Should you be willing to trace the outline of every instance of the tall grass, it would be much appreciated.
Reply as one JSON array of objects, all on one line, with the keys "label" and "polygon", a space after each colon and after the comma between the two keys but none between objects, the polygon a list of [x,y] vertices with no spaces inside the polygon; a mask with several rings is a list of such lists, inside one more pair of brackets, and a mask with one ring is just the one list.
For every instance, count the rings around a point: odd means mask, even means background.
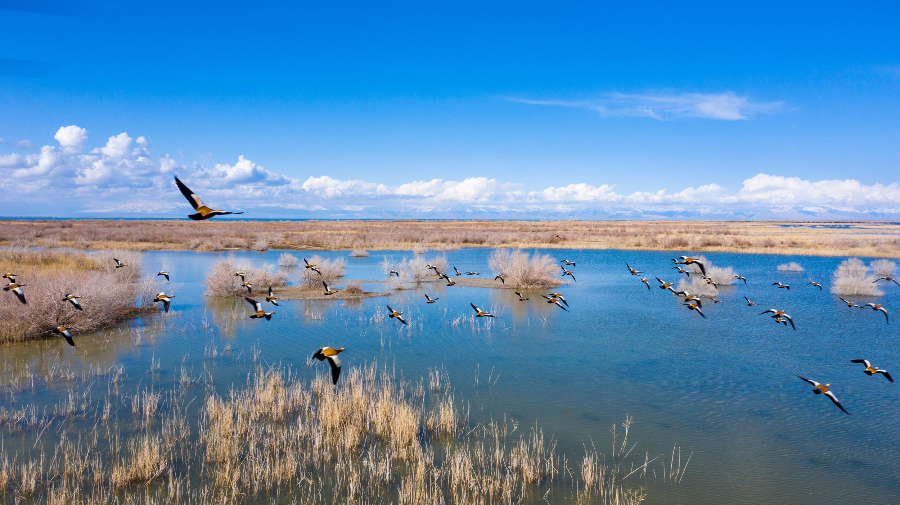
[{"label": "tall grass", "polygon": [[[0,250],[0,271],[18,273],[17,283],[23,284],[27,304],[21,304],[13,293],[0,291],[0,342],[5,342],[52,336],[56,326],[66,325],[75,335],[110,326],[139,313],[142,308],[152,309],[149,301],[157,286],[154,281],[141,277],[141,258],[139,253],[120,251],[104,251],[89,253],[64,250]],[[67,302],[61,301],[66,294],[82,296],[80,302],[84,310],[78,311]],[[116,269],[112,257],[120,259],[129,266]]]},{"label": "tall grass", "polygon": [[318,255],[314,255],[306,260],[311,264],[315,265],[318,272],[308,268],[301,268],[298,273],[297,278],[298,285],[307,289],[317,289],[322,287],[322,282],[332,283],[345,275],[346,262],[344,258],[340,257],[330,260],[324,258]]},{"label": "tall grass", "polygon": [[528,289],[547,288],[559,285],[561,281],[557,278],[560,272],[560,268],[555,259],[548,255],[535,252],[532,256],[520,250],[498,249],[492,253],[489,259],[489,265],[495,274],[503,275],[506,285],[511,287]]},{"label": "tall grass", "polygon": [[875,282],[876,277],[872,274],[872,270],[867,266],[858,258],[849,258],[841,263],[832,275],[832,281],[831,292],[838,295],[845,296],[881,296],[883,293]]},{"label": "tall grass", "polygon": [[253,285],[253,294],[266,292],[269,287],[283,286],[287,284],[287,274],[277,271],[273,265],[264,263],[256,267],[245,261],[236,259],[232,254],[215,263],[206,277],[204,283],[206,287],[206,295],[213,297],[227,297],[232,298],[246,296],[248,291],[242,287],[241,277],[233,275],[239,271],[245,272],[244,279]]},{"label": "tall grass", "polygon": [[799,273],[805,271],[805,270],[799,263],[795,262],[788,262],[790,263],[781,264],[777,266],[777,271],[783,273]]}]

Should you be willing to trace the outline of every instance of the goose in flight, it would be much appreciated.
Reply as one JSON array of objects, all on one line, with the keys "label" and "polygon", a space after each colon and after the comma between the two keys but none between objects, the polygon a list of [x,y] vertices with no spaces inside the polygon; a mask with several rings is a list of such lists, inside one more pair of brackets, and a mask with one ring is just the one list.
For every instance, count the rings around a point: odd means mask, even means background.
[{"label": "goose in flight", "polygon": [[680,256],[680,262],[676,259],[672,259],[677,264],[682,264],[687,265],[696,264],[700,268],[702,275],[706,276],[705,266],[696,258],[685,256]]},{"label": "goose in flight", "polygon": [[540,295],[544,298],[548,300],[548,303],[554,304],[562,309],[566,311],[568,311],[568,309],[560,303],[560,299],[559,299],[555,297],[544,295]]},{"label": "goose in flight", "polygon": [[675,292],[673,288],[672,289],[673,283],[669,283],[664,281],[658,277],[656,277],[656,279],[660,284],[660,289],[667,289],[673,292],[674,293]]},{"label": "goose in flight", "polygon": [[568,304],[563,295],[563,294],[553,292],[555,293],[550,293],[549,296],[559,299],[562,302],[568,307]]},{"label": "goose in flight", "polygon": [[470,306],[474,309],[476,313],[476,317],[495,317],[494,315],[488,312],[483,311],[476,306],[472,303],[470,303]]},{"label": "goose in flight", "polygon": [[813,281],[809,281],[808,285],[812,285],[819,288],[820,290],[820,292],[823,288],[821,284],[817,282]]},{"label": "goose in flight", "polygon": [[732,278],[742,280],[746,285],[746,278],[743,276],[735,274]]},{"label": "goose in flight", "polygon": [[268,296],[266,296],[265,301],[269,302],[276,306],[279,306],[278,302],[278,298],[274,293],[272,288],[271,285],[268,289]]},{"label": "goose in flight", "polygon": [[785,284],[783,284],[780,282],[775,282],[771,285],[777,286],[780,289],[785,289],[790,290],[790,286]]},{"label": "goose in flight", "polygon": [[168,295],[163,292],[159,292],[156,296],[152,301],[154,303],[162,302],[164,307],[164,311],[168,314],[170,308],[171,298],[175,298],[175,295]]},{"label": "goose in flight", "polygon": [[886,310],[881,304],[872,303],[868,303],[864,306],[869,307],[871,307],[873,310],[882,312],[885,316],[886,320],[886,323],[889,322],[888,316],[888,312]]},{"label": "goose in flight", "polygon": [[784,325],[787,326],[787,320],[782,317],[776,317],[778,316],[774,317],[774,322],[776,322],[776,324],[780,324],[779,323]]},{"label": "goose in flight", "polygon": [[566,267],[561,266],[562,272],[563,270],[562,277],[568,276],[567,275],[572,277],[573,281],[576,281],[575,277],[573,272],[566,269],[564,268]]},{"label": "goose in flight", "polygon": [[873,283],[880,281],[884,281],[893,282],[900,288],[900,284],[893,276],[889,275],[878,277]]},{"label": "goose in flight", "polygon": [[514,293],[519,297],[519,301],[525,301],[530,299],[528,297],[524,297],[521,293],[517,292]]},{"label": "goose in flight", "polygon": [[861,306],[851,301],[845,299],[839,296],[837,297],[843,302],[850,308],[863,308],[863,306]]},{"label": "goose in flight", "polygon": [[457,283],[449,278],[450,277],[445,276],[446,281],[447,279],[447,284],[445,285],[449,286],[447,287],[456,285]]},{"label": "goose in flight", "polygon": [[495,280],[500,280],[504,285],[505,283],[505,279],[502,274],[498,274],[494,279]]},{"label": "goose in flight", "polygon": [[10,291],[14,293],[22,304],[27,304],[24,293],[22,288],[26,286],[25,284],[20,284],[13,282],[2,288],[5,291]]},{"label": "goose in flight", "polygon": [[248,294],[252,294],[252,287],[253,285],[249,282],[243,282],[241,286],[247,289],[248,290]]},{"label": "goose in flight", "polygon": [[328,347],[322,347],[316,351],[316,352],[312,357],[320,361],[327,360],[331,368],[333,385],[336,385],[338,381],[341,369],[341,362],[338,356],[338,354],[346,350],[343,348],[336,349]]},{"label": "goose in flight", "polygon": [[839,401],[830,390],[830,384],[821,384],[815,381],[802,377],[798,375],[797,377],[806,382],[814,386],[813,393],[817,395],[819,394],[823,394],[829,398],[833,403],[845,413],[849,415],[849,412],[843,407]]},{"label": "goose in flight", "polygon": [[315,264],[310,264],[306,258],[303,258],[304,263],[305,265],[303,266],[307,269],[314,269],[318,266]]},{"label": "goose in flight", "polygon": [[470,271],[465,273],[469,276],[480,275],[478,272],[473,271]]},{"label": "goose in flight", "polygon": [[115,258],[113,258],[116,264],[115,268],[122,268],[124,267],[128,265]]},{"label": "goose in flight", "polygon": [[426,293],[425,292],[425,297],[427,301],[427,303],[432,304],[430,303],[435,303],[440,298],[432,298]]},{"label": "goose in flight", "polygon": [[71,294],[66,294],[62,300],[64,302],[69,301],[77,310],[81,311],[83,310],[78,299],[83,297]]},{"label": "goose in flight", "polygon": [[700,298],[696,295],[691,294],[685,291],[674,291],[674,295],[679,295],[684,297],[684,302],[689,302],[694,301],[702,309],[702,302]]},{"label": "goose in flight", "polygon": [[15,283],[17,275],[19,274],[8,272],[2,276],[3,279],[7,279],[11,283]]},{"label": "goose in flight", "polygon": [[239,271],[234,273],[234,276],[238,276],[240,277],[242,282],[245,282],[245,277],[246,273],[242,271]]},{"label": "goose in flight", "polygon": [[744,296],[744,297],[746,301],[748,306],[752,306],[756,305],[756,303],[751,301],[748,297]]},{"label": "goose in flight", "polygon": [[268,312],[264,311],[261,303],[255,300],[245,296],[245,299],[255,310],[254,314],[250,315],[250,318],[256,319],[263,318],[267,320],[271,320],[271,316],[275,313],[273,312]]},{"label": "goose in flight", "polygon": [[457,268],[457,267],[454,266],[453,268],[456,276],[460,276],[463,275]]},{"label": "goose in flight", "polygon": [[158,272],[157,276],[164,276],[166,280],[166,281],[170,281],[169,274],[169,272],[167,271],[162,271]]},{"label": "goose in flight", "polygon": [[58,326],[53,330],[64,338],[69,345],[74,347],[75,345],[71,332],[69,328],[65,326]]},{"label": "goose in flight", "polygon": [[559,234],[554,234],[555,238],[561,241],[564,240]]},{"label": "goose in flight", "polygon": [[699,314],[705,319],[708,317],[704,315],[699,305],[698,304],[684,303],[684,305],[688,307],[689,310],[695,311]]},{"label": "goose in flight", "polygon": [[642,273],[642,272],[635,269],[631,267],[630,266],[627,262],[626,264],[626,268],[627,267],[631,275],[638,275]]},{"label": "goose in flight", "polygon": [[572,261],[565,259],[560,261],[560,262],[564,262],[566,266],[576,266],[576,263]]},{"label": "goose in flight", "polygon": [[400,275],[399,272],[397,270],[393,270],[393,269],[389,271],[389,277],[393,275],[396,275],[399,279]]},{"label": "goose in flight", "polygon": [[704,276],[703,278],[706,282],[708,285],[712,285],[713,287],[717,289],[718,287],[717,283],[716,283],[709,277]]},{"label": "goose in flight", "polygon": [[794,322],[790,315],[786,315],[785,310],[779,310],[774,308],[760,313],[759,315],[767,314],[768,313],[772,313],[774,318],[783,318],[787,320],[795,331],[796,329]]},{"label": "goose in flight", "polygon": [[389,312],[389,318],[395,318],[405,325],[409,324],[401,317],[403,313],[404,312],[399,312],[392,309],[388,304],[387,308]]},{"label": "goose in flight", "polygon": [[691,273],[691,272],[681,267],[676,265],[677,266],[673,266],[673,269],[677,269],[678,271],[678,273],[682,273],[687,275],[689,277]]},{"label": "goose in flight", "polygon": [[650,284],[647,278],[643,278],[642,276],[641,281],[641,282],[645,284],[648,290],[650,290]]},{"label": "goose in flight", "polygon": [[325,281],[322,282],[322,283],[325,289],[325,290],[324,294],[327,296],[336,294],[339,291],[330,289]]},{"label": "goose in flight", "polygon": [[864,359],[854,359],[850,362],[863,364],[865,367],[864,373],[870,376],[879,373],[883,375],[889,382],[894,382],[890,374],[886,370],[880,369],[871,365],[869,361]]},{"label": "goose in flight", "polygon": [[235,212],[216,209],[212,209],[203,204],[200,198],[194,193],[183,183],[176,176],[174,179],[178,188],[191,205],[197,211],[198,212],[187,216],[193,220],[205,220],[216,216],[234,214],[243,214],[243,212]]}]

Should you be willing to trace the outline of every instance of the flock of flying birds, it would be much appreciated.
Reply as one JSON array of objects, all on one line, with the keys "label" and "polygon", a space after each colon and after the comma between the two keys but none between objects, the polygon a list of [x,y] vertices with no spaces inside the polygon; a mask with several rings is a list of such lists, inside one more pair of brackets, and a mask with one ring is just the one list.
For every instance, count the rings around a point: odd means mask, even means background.
[{"label": "flock of flying birds", "polygon": [[[695,311],[706,320],[707,316],[702,311],[702,302],[700,296],[683,290],[677,291],[673,288],[674,283],[666,282],[659,277],[655,277],[660,289],[671,291],[676,296],[683,297],[683,303],[690,311]],[[685,265],[695,265],[703,279],[706,283],[717,287],[715,282],[707,275],[706,268],[697,258],[686,256],[671,259],[675,264],[673,268],[688,276],[698,274],[697,270],[685,269]],[[797,377],[813,386],[813,393],[817,395],[821,394],[827,397],[844,413],[849,414],[831,390],[830,384],[822,384],[798,375]],[[776,324],[790,325],[796,331],[794,319],[783,309],[772,308],[759,313],[759,315],[769,314]],[[894,382],[889,372],[872,365],[867,359],[854,359],[850,362],[864,365],[864,373],[870,376],[877,374],[883,375],[889,382]],[[887,310],[881,304],[871,303],[860,305],[841,297],[837,297],[850,308],[868,308],[883,313],[886,323],[890,322]],[[877,278],[872,282],[894,282],[900,288],[900,283],[890,275]],[[779,289],[791,290],[789,285],[774,281],[772,285]],[[629,273],[634,276],[641,276],[642,272],[635,269],[626,263]],[[810,280],[806,285],[816,287],[821,291],[823,287],[820,283]],[[645,277],[641,277],[641,281],[650,291],[650,281]],[[733,278],[747,283],[746,277],[735,274]],[[755,302],[744,296],[748,306],[756,306]],[[714,303],[721,302],[716,298],[711,298]]]},{"label": "flock of flying birds", "polygon": [[[197,212],[188,216],[191,220],[204,220],[223,215],[243,213],[210,208],[176,176],[175,180],[176,186]],[[676,291],[671,283],[656,277],[660,289],[671,291],[675,296],[683,297],[683,305],[707,319],[702,310],[701,296],[682,290]],[[338,356],[345,348],[322,347],[313,354],[314,359],[328,362],[331,368],[333,384],[337,384],[341,369],[341,362]],[[687,256],[672,259],[679,274],[696,275],[696,270],[689,269],[684,266],[696,266],[705,281],[715,287],[716,283],[707,275],[705,265],[696,258]],[[812,385],[814,395],[823,394],[845,413],[849,414],[830,389],[830,385],[797,376],[802,380]],[[17,274],[8,272],[1,277],[9,282],[3,289],[16,295],[22,305],[27,303],[23,289],[26,285],[17,282]],[[796,328],[793,318],[783,309],[770,308],[758,315],[770,314],[775,323]],[[266,311],[262,303],[248,296],[244,298],[253,309],[250,318],[270,320],[275,311]],[[855,359],[850,362],[865,365],[864,373],[870,376],[877,374],[883,375],[888,381],[893,382],[891,375],[887,371],[874,366],[866,359]],[[883,313],[887,324],[889,320],[888,312],[881,304],[871,303],[860,305],[839,297],[849,308],[869,308]],[[548,302],[568,312],[568,303],[561,293],[553,292],[542,296]],[[61,303],[69,303],[76,311],[85,311],[80,302],[81,296],[68,293],[61,299]],[[173,296],[160,291],[152,301],[163,305],[164,310],[168,313]],[[65,339],[70,346],[75,345],[70,328],[58,325],[53,331]],[[561,263],[562,277],[570,276],[575,283],[575,273],[565,267],[576,267],[576,263],[565,258]],[[457,284],[452,278],[433,265],[427,265],[439,278],[447,281],[447,286],[453,286]],[[388,317],[406,325],[407,321],[402,317],[404,312],[396,310],[387,305]],[[248,295],[253,293],[253,284],[246,280],[246,273],[238,271],[233,275],[241,278],[241,287],[247,289]],[[470,303],[476,317],[496,317],[491,313],[480,309],[475,303]],[[278,306],[278,298],[270,287],[264,301]],[[481,274],[475,271],[462,272],[453,266],[455,276],[476,276]],[[321,275],[319,268],[304,258],[304,267]],[[874,281],[894,282],[900,288],[900,282],[890,276],[883,276]],[[323,279],[324,295],[333,295],[339,291],[332,290]],[[635,269],[626,263],[629,273],[634,276],[641,276],[642,272]],[[431,304],[437,302],[440,298],[433,298],[425,293],[426,303]],[[774,282],[778,289],[790,290],[790,285]],[[519,292],[515,292],[520,303],[530,299]],[[116,269],[125,268],[126,264],[114,258]],[[811,280],[807,285],[822,289],[821,284]],[[505,283],[503,273],[497,275],[493,280]],[[169,279],[169,271],[161,271],[157,275]],[[650,291],[650,281],[645,277],[640,278]],[[400,276],[398,271],[390,269],[388,276]],[[734,279],[742,280],[746,285],[747,279],[740,275],[734,275]],[[755,306],[755,302],[744,296],[748,306]],[[712,302],[719,303],[718,298],[712,298]]]}]

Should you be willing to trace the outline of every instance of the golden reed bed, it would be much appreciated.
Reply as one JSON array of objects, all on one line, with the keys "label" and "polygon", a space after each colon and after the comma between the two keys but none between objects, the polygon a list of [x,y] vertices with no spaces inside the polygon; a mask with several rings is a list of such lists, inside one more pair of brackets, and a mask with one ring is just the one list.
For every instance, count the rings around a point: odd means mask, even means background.
[{"label": "golden reed bed", "polygon": [[450,249],[464,247],[556,248],[705,251],[838,256],[900,257],[900,224],[894,222],[702,221],[431,221],[405,220],[341,221],[228,221],[196,222],[180,220],[0,220],[0,246],[22,245],[63,246],[87,249],[174,250],[214,251],[232,249],[321,249],[325,250],[354,249],[390,250],[420,248]]}]

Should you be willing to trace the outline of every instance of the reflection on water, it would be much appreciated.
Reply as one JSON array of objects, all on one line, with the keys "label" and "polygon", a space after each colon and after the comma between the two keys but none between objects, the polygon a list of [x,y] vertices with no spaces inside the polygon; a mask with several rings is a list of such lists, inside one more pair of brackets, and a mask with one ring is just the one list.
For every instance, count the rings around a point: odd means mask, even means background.
[{"label": "reflection on water", "polygon": [[[865,376],[849,359],[866,358],[891,371],[900,369],[897,331],[874,311],[849,310],[827,292],[829,277],[842,258],[706,254],[718,266],[733,266],[749,283],[720,288],[720,304],[704,303],[708,321],[683,308],[670,293],[655,288],[650,291],[625,269],[625,261],[652,276],[678,281],[667,252],[545,251],[575,261],[578,282],[559,287],[571,306],[567,313],[540,298],[540,291],[521,291],[531,300],[520,302],[512,290],[454,287],[437,282],[398,291],[389,297],[358,300],[282,301],[271,321],[248,319],[249,305],[242,300],[207,299],[201,282],[216,253],[145,252],[146,271],[170,270],[172,281],[164,290],[176,293],[171,313],[134,320],[124,327],[78,337],[75,349],[58,339],[5,345],[0,378],[5,386],[4,409],[33,403],[38,411],[64,407],[71,393],[84,396],[115,386],[130,395],[147,387],[170,387],[209,372],[211,387],[225,396],[234,384],[243,384],[255,364],[281,364],[307,380],[323,370],[307,366],[309,356],[320,346],[345,347],[344,367],[376,362],[395,369],[399,376],[415,380],[437,367],[445,369],[474,422],[506,415],[553,436],[575,472],[587,447],[608,441],[608,428],[630,414],[635,420],[630,437],[651,458],[665,454],[666,463],[652,470],[663,473],[676,443],[692,459],[680,485],[649,482],[648,503],[847,503],[895,503],[900,495],[900,390],[888,382]],[[399,260],[408,252],[373,252],[368,258],[350,258],[348,252],[315,252],[324,257],[347,256],[346,279],[383,279],[379,264],[385,254]],[[488,249],[445,252],[452,265],[488,273]],[[845,416],[793,375],[830,383],[852,415]],[[770,307],[786,308],[798,324],[795,332],[757,314]],[[252,261],[276,263],[280,251],[230,253]],[[803,274],[776,273],[776,265],[796,260],[807,269]],[[889,308],[900,307],[900,290],[890,285],[881,301]],[[386,304],[405,312],[408,327],[386,317]],[[494,321],[474,318],[469,302],[498,315]],[[804,288],[809,276],[825,284],[825,291]],[[793,284],[791,292],[770,286],[775,280]],[[366,283],[366,290],[384,290],[381,283]],[[13,450],[18,442],[8,438],[4,450]],[[441,300],[426,305],[424,293]],[[189,419],[196,420],[196,405],[188,409]],[[748,308],[744,294],[759,304]]]}]

